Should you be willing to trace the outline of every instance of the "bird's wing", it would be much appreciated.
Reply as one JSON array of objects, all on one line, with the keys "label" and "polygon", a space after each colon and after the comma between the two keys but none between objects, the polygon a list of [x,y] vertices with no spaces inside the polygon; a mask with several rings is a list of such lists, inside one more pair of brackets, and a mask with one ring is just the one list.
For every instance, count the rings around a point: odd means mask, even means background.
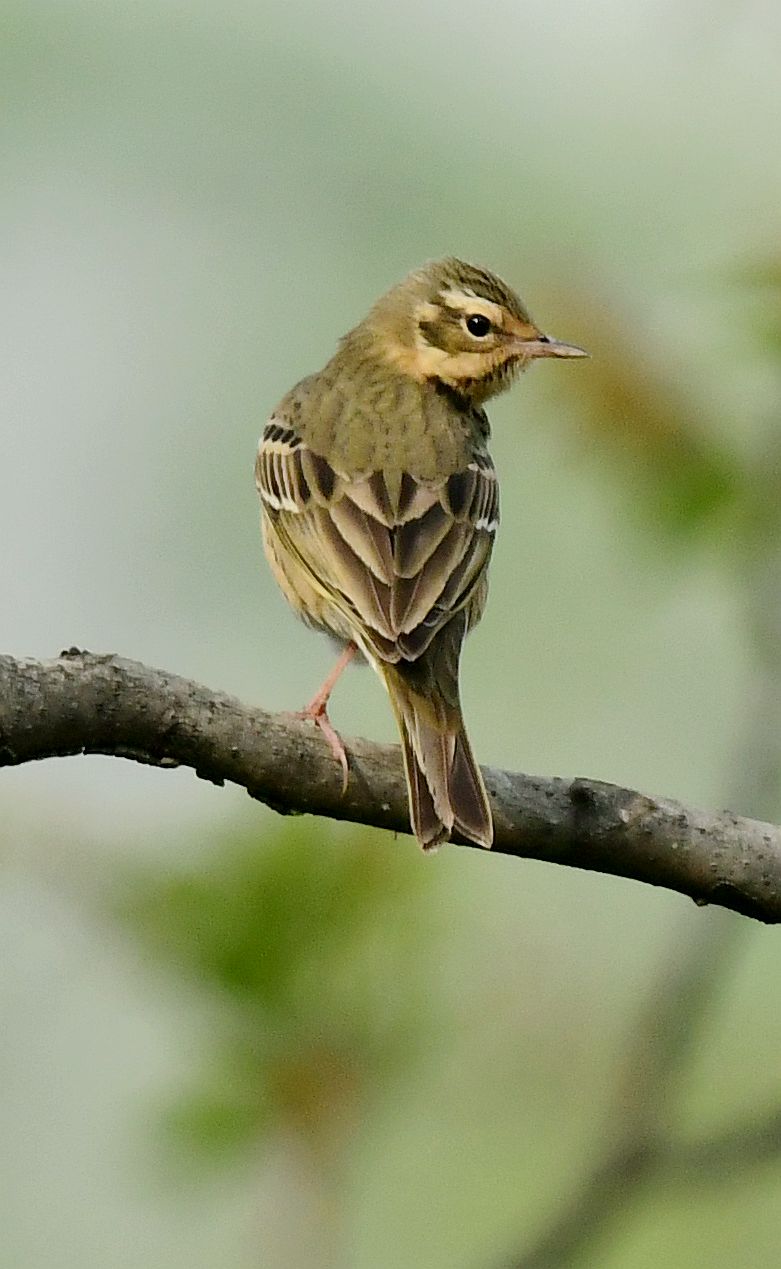
[{"label": "bird's wing", "polygon": [[336,471],[326,459],[312,451],[283,419],[271,418],[261,438],[256,465],[256,481],[261,500],[282,546],[292,553],[319,592],[324,593],[355,630],[357,642],[383,662],[415,661],[426,651],[435,635],[477,595],[491,551],[499,514],[497,476],[487,451],[475,452],[464,469],[451,474],[439,484],[419,481],[407,473],[391,480],[380,471],[352,478]]}]

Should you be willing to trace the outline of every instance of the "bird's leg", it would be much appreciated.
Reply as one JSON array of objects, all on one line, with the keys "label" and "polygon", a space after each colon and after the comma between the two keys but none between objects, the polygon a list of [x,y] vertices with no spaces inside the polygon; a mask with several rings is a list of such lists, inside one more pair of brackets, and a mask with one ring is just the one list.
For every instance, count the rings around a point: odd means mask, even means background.
[{"label": "bird's leg", "polygon": [[322,732],[330,747],[333,754],[342,767],[343,777],[343,794],[347,790],[349,769],[346,751],[339,735],[331,723],[327,711],[327,705],[331,694],[339,678],[357,652],[357,645],[351,641],[346,646],[332,669],[315,695],[306,707],[295,716],[305,719],[311,719]]}]

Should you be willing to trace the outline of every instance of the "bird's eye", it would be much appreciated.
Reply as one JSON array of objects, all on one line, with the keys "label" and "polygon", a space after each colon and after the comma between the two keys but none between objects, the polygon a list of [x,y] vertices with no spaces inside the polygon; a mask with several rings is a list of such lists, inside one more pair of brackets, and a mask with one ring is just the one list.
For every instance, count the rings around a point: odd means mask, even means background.
[{"label": "bird's eye", "polygon": [[486,336],[491,332],[492,326],[490,321],[484,314],[476,313],[468,316],[465,323],[467,329],[470,334],[478,338],[482,338]]}]

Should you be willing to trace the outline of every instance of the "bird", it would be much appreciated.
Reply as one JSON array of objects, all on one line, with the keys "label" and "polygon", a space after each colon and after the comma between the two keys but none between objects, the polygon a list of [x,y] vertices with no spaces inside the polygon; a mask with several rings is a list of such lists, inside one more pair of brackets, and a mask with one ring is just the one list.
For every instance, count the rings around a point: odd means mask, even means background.
[{"label": "bird", "polygon": [[302,714],[317,723],[342,766],[346,790],[349,770],[345,749],[328,716],[327,703],[336,680],[354,655],[362,655],[377,672],[389,696],[401,739],[412,830],[425,852],[433,850],[455,834],[488,849],[494,841],[490,800],[465,730],[459,691],[459,661],[464,638],[481,618],[487,598],[487,571],[499,522],[499,491],[496,471],[488,450],[490,428],[483,406],[536,359],[588,357],[583,349],[543,335],[514,291],[490,270],[451,257],[424,264],[388,290],[344,337],[323,369],[299,381],[275,407],[260,438],[255,467],[265,555],[285,598],[304,622],[331,635],[343,649],[336,666]]}]

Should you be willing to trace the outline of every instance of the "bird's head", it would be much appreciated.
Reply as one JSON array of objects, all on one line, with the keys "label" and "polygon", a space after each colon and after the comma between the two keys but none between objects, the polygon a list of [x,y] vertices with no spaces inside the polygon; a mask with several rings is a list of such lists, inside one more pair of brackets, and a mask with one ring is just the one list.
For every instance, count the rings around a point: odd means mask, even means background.
[{"label": "bird's head", "polygon": [[369,333],[381,356],[415,379],[438,381],[479,403],[508,386],[514,374],[539,357],[573,358],[587,356],[583,349],[548,338],[537,328],[519,298],[502,280],[488,271],[453,258],[429,263],[408,275],[378,301],[359,330]]}]

